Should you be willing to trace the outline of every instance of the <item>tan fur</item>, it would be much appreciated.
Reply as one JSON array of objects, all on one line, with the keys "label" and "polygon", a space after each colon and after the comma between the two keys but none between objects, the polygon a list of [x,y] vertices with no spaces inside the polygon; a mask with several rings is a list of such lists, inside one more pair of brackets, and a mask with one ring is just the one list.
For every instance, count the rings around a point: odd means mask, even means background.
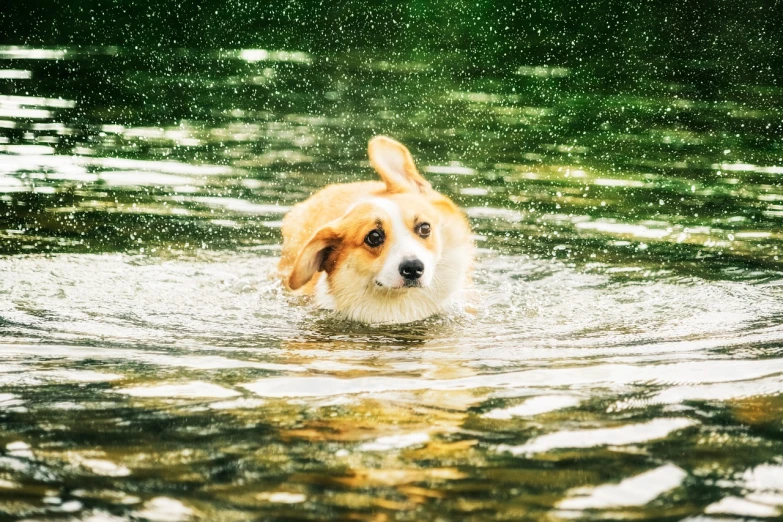
[{"label": "tan fur", "polygon": [[[342,217],[348,208],[361,199],[385,192],[385,184],[373,181],[328,186],[313,195],[309,199],[294,206],[284,219],[282,228],[283,236],[283,244],[281,258],[279,265],[279,271],[287,286],[289,277],[295,261],[304,247],[308,243],[315,233],[328,223]],[[306,294],[312,293],[316,278],[299,290]]]},{"label": "tan fur", "polygon": [[[287,287],[308,295],[314,293],[322,270],[325,274],[330,293],[338,310],[361,308],[361,303],[355,303],[369,294],[389,307],[390,321],[397,322],[398,310],[404,303],[398,301],[415,294],[414,290],[390,292],[386,295],[375,295],[376,289],[356,289],[359,283],[380,269],[386,255],[386,247],[370,248],[363,242],[369,231],[379,227],[387,233],[387,245],[395,239],[389,217],[376,205],[372,205],[373,198],[382,198],[396,204],[407,230],[413,230],[418,222],[429,222],[435,232],[428,238],[414,238],[434,256],[446,255],[470,257],[472,252],[469,227],[464,216],[450,199],[435,191],[416,169],[410,154],[404,146],[389,138],[377,137],[370,142],[369,151],[371,162],[381,176],[383,182],[370,181],[328,186],[294,207],[283,219],[283,246],[279,269],[282,278]],[[426,296],[422,294],[418,299],[433,299],[428,309],[437,310],[436,296]],[[467,264],[461,259],[456,261],[457,270],[467,271]],[[372,315],[374,321],[384,322],[383,311]],[[451,289],[440,289],[437,299],[447,294]]]}]

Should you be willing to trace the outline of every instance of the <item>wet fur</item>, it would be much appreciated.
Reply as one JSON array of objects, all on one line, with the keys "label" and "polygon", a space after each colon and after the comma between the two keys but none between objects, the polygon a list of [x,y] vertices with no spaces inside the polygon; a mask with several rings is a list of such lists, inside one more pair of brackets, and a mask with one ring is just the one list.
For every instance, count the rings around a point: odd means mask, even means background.
[{"label": "wet fur", "polygon": [[[463,214],[450,199],[435,191],[418,172],[407,148],[390,138],[376,137],[369,144],[370,161],[384,180],[328,186],[293,208],[283,221],[283,247],[279,268],[283,281],[288,288],[314,297],[319,306],[334,310],[346,318],[367,323],[402,323],[422,319],[446,310],[467,281],[473,248],[469,227]],[[379,281],[391,278],[387,258],[392,250],[403,242],[434,263],[425,270],[428,283],[425,288],[395,288],[380,285]],[[368,231],[378,227],[386,232],[386,243],[377,249],[368,248],[363,241]],[[430,222],[433,232],[429,238],[423,239],[411,233],[417,222]],[[400,222],[406,230],[399,229]]]}]

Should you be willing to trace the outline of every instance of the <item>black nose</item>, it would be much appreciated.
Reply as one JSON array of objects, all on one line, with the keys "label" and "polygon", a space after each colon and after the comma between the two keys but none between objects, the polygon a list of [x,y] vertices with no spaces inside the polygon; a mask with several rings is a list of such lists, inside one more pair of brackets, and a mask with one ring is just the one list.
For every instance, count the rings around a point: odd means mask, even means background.
[{"label": "black nose", "polygon": [[403,278],[411,281],[419,279],[423,273],[424,269],[424,264],[420,260],[416,259],[409,259],[402,262],[399,267],[399,271]]}]

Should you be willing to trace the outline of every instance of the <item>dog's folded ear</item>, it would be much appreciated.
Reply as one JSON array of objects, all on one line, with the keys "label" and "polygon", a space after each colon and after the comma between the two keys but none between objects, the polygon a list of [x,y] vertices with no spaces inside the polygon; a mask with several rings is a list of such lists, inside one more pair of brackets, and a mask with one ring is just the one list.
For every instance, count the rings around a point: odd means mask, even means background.
[{"label": "dog's folded ear", "polygon": [[301,287],[310,281],[315,273],[324,270],[326,261],[335,247],[339,245],[340,238],[335,229],[331,225],[326,225],[315,233],[299,254],[294,263],[293,268],[287,280],[288,285],[290,289],[295,290]]},{"label": "dog's folded ear", "polygon": [[430,183],[425,179],[421,175],[417,170],[409,150],[402,144],[386,136],[376,136],[369,142],[368,151],[371,164],[379,174],[386,185],[389,193],[415,192],[427,193],[432,190]]}]

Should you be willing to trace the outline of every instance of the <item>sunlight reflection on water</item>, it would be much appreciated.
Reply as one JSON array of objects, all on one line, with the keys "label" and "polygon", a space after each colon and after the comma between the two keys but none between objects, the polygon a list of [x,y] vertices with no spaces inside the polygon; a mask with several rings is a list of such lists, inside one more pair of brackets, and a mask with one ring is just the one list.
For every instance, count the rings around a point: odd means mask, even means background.
[{"label": "sunlight reflection on water", "polygon": [[[0,513],[15,519],[56,519],[241,520],[285,512],[293,518],[323,518],[325,513],[372,521],[398,517],[461,519],[489,512],[511,520],[548,513],[553,517],[778,516],[783,505],[781,426],[783,310],[780,159],[765,125],[777,116],[767,101],[689,98],[678,89],[676,96],[593,90],[582,82],[583,68],[510,63],[505,77],[474,77],[446,55],[435,67],[423,59],[332,57],[285,49],[172,50],[163,67],[139,51],[116,47],[67,49],[0,46],[0,79],[10,87],[0,99]],[[479,249],[471,295],[451,313],[408,326],[347,324],[284,292],[275,277],[282,216],[296,203],[327,183],[372,178],[365,156],[366,138],[383,131],[409,143],[425,176],[467,210]],[[90,68],[97,67],[123,87],[106,99]],[[64,61],[73,69],[57,77]]]}]

